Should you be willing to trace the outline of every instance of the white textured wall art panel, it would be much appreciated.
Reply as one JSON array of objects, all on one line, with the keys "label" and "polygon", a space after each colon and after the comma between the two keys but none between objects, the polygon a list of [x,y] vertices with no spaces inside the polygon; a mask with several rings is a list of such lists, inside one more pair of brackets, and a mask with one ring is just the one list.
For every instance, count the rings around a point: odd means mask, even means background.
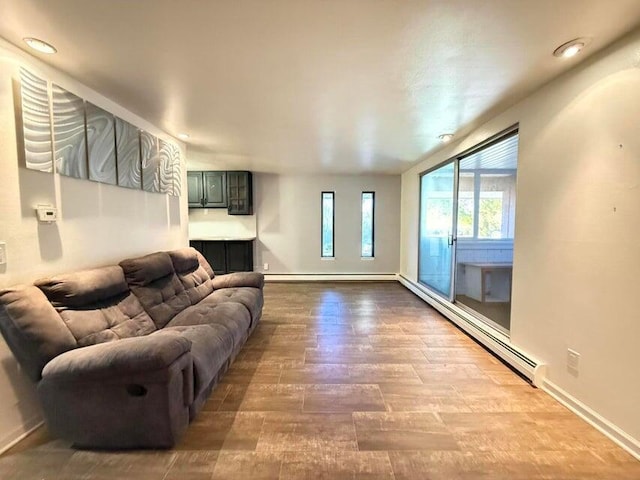
[{"label": "white textured wall art panel", "polygon": [[172,173],[173,182],[173,186],[172,195],[180,197],[182,193],[182,157],[180,149],[176,144],[170,143],[170,153]]},{"label": "white textured wall art panel", "polygon": [[115,116],[117,162],[118,176],[118,185],[124,187],[138,189],[142,189],[140,149],[140,138],[138,128],[131,124]]},{"label": "white textured wall art panel", "polygon": [[21,87],[21,104],[26,167],[30,169],[46,172],[53,172],[53,162],[51,128],[50,112],[48,90],[48,82],[38,77],[22,67],[20,71]]},{"label": "white textured wall art panel", "polygon": [[89,165],[89,178],[94,181],[115,185],[117,184],[115,144],[114,118],[112,114],[89,102],[86,102],[86,116],[87,146]]},{"label": "white textured wall art panel", "polygon": [[156,193],[160,193],[160,158],[158,150],[158,138],[145,131],[141,131],[140,135],[142,167],[142,185],[144,190],[149,192]]},{"label": "white textured wall art panel", "polygon": [[83,179],[88,178],[85,126],[85,113],[84,100],[53,83],[52,88],[53,122],[54,126],[54,155],[57,172],[63,175]]},{"label": "white textured wall art panel", "polygon": [[159,140],[160,164],[160,191],[171,195],[180,196],[181,169],[180,166],[180,152],[177,146],[172,143],[163,140]]}]

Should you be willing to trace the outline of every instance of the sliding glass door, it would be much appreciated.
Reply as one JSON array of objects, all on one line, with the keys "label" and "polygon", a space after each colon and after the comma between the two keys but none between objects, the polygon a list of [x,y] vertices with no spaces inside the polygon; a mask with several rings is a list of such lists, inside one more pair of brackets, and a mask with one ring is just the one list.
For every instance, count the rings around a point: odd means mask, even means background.
[{"label": "sliding glass door", "polygon": [[516,193],[518,133],[515,129],[501,136],[460,155],[447,163],[423,174],[420,179],[420,210],[418,279],[420,283],[508,335],[510,328],[511,294]]},{"label": "sliding glass door", "polygon": [[419,257],[419,281],[447,298],[452,299],[452,280],[455,238],[453,229],[455,222],[456,163],[451,162],[443,166],[424,174],[421,178],[421,187]]}]

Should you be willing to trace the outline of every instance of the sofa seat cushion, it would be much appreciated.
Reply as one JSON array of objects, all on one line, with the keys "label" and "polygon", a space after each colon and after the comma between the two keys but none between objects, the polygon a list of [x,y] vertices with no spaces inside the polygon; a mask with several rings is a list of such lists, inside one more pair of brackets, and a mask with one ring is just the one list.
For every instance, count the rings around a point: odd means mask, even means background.
[{"label": "sofa seat cushion", "polygon": [[155,324],[157,328],[162,328],[176,315],[191,305],[188,294],[175,272],[171,258],[166,252],[159,252],[141,257],[124,260],[120,264],[123,270],[127,283]]},{"label": "sofa seat cushion", "polygon": [[213,288],[211,276],[205,267],[201,265],[197,251],[191,247],[167,252],[171,259],[175,271],[189,298],[191,305],[194,305],[213,292]]},{"label": "sofa seat cushion", "polygon": [[174,334],[179,335],[191,341],[191,352],[193,359],[194,387],[194,398],[207,389],[221,368],[229,358],[234,348],[233,337],[230,330],[222,325],[212,324],[203,325],[176,327],[167,327],[156,334]]},{"label": "sofa seat cushion", "polygon": [[117,266],[110,266],[101,268],[60,275],[37,281],[36,285],[43,291],[77,341],[78,346],[87,346],[121,339],[146,335],[156,330],[154,323],[144,310],[137,298],[130,291],[121,268]]},{"label": "sofa seat cushion", "polygon": [[219,325],[225,327],[230,333],[233,339],[233,349],[239,348],[247,337],[250,324],[250,316],[248,310],[242,304],[231,302],[225,302],[218,304],[211,303],[205,304],[200,304],[190,307],[174,317],[165,328],[198,325]]},{"label": "sofa seat cushion", "polygon": [[259,288],[247,287],[237,287],[235,288],[226,288],[215,290],[201,302],[202,305],[209,304],[221,304],[227,302],[241,303],[247,309],[251,317],[251,326],[258,319],[261,313],[263,305],[263,297],[262,292]]}]

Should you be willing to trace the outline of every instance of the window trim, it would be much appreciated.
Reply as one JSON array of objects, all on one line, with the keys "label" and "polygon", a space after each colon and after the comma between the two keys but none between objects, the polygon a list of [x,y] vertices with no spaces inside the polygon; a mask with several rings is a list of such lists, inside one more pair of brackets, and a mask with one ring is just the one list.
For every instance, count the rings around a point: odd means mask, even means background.
[{"label": "window trim", "polygon": [[[320,233],[321,235],[320,241],[321,253],[321,258],[327,259],[330,258],[335,258],[335,195],[335,191],[321,191],[321,213],[320,217],[321,223]],[[331,194],[332,204],[332,248],[331,255],[324,255],[323,240],[324,214],[323,207],[324,209],[324,198],[325,194]]]},{"label": "window trim", "polygon": [[[361,191],[361,204],[360,208],[361,218],[361,233],[360,238],[361,246],[361,250],[360,254],[362,259],[371,259],[375,258],[375,191]],[[371,194],[372,202],[371,240],[371,255],[363,255],[363,248],[364,244],[362,243],[363,223],[363,215],[362,208],[365,194]]]}]

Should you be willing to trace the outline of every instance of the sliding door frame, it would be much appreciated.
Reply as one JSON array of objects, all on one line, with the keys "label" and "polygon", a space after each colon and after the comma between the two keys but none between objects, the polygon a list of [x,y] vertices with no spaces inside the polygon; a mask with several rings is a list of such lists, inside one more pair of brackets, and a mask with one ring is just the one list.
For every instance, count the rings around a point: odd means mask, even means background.
[{"label": "sliding door frame", "polygon": [[[418,227],[417,231],[418,239],[418,258],[417,279],[418,283],[434,294],[444,299],[448,300],[451,304],[455,303],[455,294],[457,243],[457,224],[458,214],[459,192],[460,161],[469,156],[481,150],[489,147],[515,135],[519,135],[519,122],[509,127],[488,138],[482,142],[455,155],[442,162],[419,173],[418,180],[419,210]],[[422,199],[422,178],[426,175],[443,167],[452,162],[454,163],[454,193],[452,205],[453,210],[452,221],[452,239],[451,272],[450,296],[446,297],[426,284],[420,281],[420,269],[422,253],[420,246],[421,242]]]},{"label": "sliding door frame", "polygon": [[418,178],[419,186],[419,194],[421,197],[422,189],[422,178],[427,175],[453,162],[454,170],[453,175],[454,179],[453,186],[452,209],[452,223],[450,236],[452,240],[450,246],[452,250],[451,256],[450,275],[450,292],[448,297],[444,297],[441,292],[439,292],[428,285],[420,281],[420,268],[422,255],[421,240],[421,227],[420,223],[422,219],[422,197],[419,198],[418,244],[418,283],[444,298],[452,302],[455,297],[454,283],[456,259],[457,227],[458,193],[459,171],[459,162],[454,157],[420,173]]}]

